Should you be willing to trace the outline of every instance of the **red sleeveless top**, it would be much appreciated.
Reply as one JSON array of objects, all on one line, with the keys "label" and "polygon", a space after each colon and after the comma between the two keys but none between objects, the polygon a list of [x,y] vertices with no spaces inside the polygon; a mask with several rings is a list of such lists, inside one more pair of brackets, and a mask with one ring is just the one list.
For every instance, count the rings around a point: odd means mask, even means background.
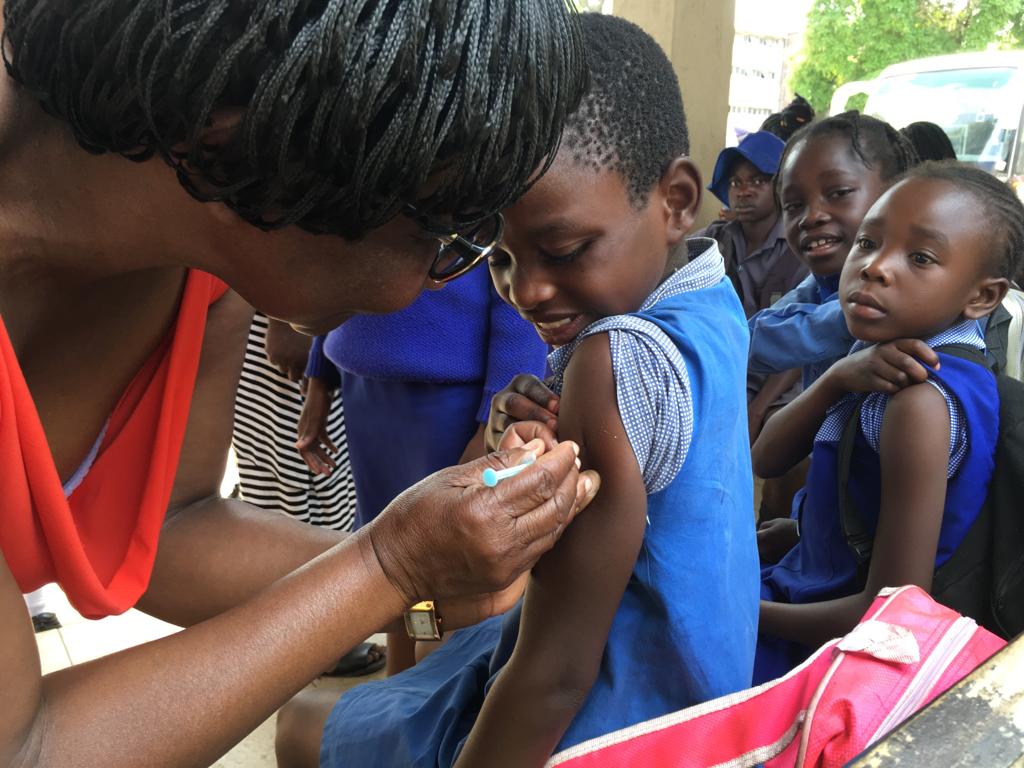
[{"label": "red sleeveless top", "polygon": [[22,592],[30,592],[49,582],[58,582],[80,614],[93,619],[121,613],[135,604],[147,588],[176,472],[198,368],[208,309],[228,288],[210,274],[190,270],[175,325],[130,384],[113,411],[96,458],[80,486],[66,499],[41,422],[1,318],[0,322],[0,548]]}]

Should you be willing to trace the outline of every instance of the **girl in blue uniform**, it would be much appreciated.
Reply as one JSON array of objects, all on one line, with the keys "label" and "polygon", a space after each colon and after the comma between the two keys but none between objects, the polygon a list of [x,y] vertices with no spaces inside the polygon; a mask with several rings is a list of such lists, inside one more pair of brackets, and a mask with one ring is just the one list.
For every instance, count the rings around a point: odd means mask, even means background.
[{"label": "girl in blue uniform", "polygon": [[355,689],[341,699],[325,726],[321,756],[323,766],[542,766],[556,750],[750,686],[757,621],[757,553],[750,515],[752,496],[745,410],[746,322],[714,240],[685,238],[700,205],[700,174],[689,160],[685,118],[673,67],[655,42],[636,26],[614,17],[585,13],[581,18],[592,71],[591,90],[566,128],[566,137],[549,171],[507,213],[503,251],[491,257],[490,270],[498,291],[551,346],[552,387],[562,395],[556,420],[559,438],[579,440],[582,463],[601,472],[602,488],[594,502],[532,573],[522,604],[503,618],[459,633],[408,673]]},{"label": "girl in blue uniform", "polygon": [[[982,171],[962,165],[929,163],[915,169],[879,199],[865,217],[840,277],[839,298],[848,327],[857,341],[850,352],[768,423],[753,449],[754,469],[766,478],[782,472],[813,450],[797,545],[777,564],[762,570],[762,599],[755,683],[783,675],[818,645],[853,628],[881,587],[913,584],[929,589],[934,571],[950,557],[977,516],[984,501],[994,465],[999,403],[994,375],[984,366],[932,349],[948,343],[985,348],[979,322],[999,305],[1024,255],[1024,207],[1010,189]],[[836,452],[844,426],[859,406],[858,426],[848,490],[875,543],[864,582],[840,528]]]}]

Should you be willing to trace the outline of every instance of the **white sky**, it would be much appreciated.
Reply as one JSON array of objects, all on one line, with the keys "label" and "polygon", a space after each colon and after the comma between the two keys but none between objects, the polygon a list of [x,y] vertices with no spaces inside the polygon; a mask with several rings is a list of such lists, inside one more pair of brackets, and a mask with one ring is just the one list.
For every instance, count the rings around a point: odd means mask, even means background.
[{"label": "white sky", "polygon": [[806,16],[814,0],[736,0],[736,25],[738,30],[785,34],[802,30],[805,25]]}]

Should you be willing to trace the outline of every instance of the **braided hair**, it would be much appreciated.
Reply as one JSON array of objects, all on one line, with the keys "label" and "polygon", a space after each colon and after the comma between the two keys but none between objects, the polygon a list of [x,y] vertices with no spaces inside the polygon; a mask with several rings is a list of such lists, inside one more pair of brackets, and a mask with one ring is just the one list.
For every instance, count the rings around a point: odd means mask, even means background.
[{"label": "braided hair", "polygon": [[[357,237],[391,219],[410,201],[426,212],[464,214],[478,219],[512,202],[554,155],[566,115],[576,107],[586,84],[585,58],[577,22],[568,0],[89,0],[4,0],[3,54],[8,73],[39,100],[46,111],[68,123],[81,146],[93,153],[113,152],[141,162],[158,154],[176,169],[182,185],[199,200],[223,202],[252,224],[268,229],[295,224],[310,232]],[[225,117],[233,127],[223,142],[209,142],[207,128]],[[425,186],[432,191],[421,200],[415,197]]]},{"label": "braided hair", "polygon": [[613,171],[621,177],[631,203],[638,209],[645,205],[653,188],[673,160],[689,153],[688,129],[678,80],[669,59],[653,38],[636,25],[621,18],[602,14],[583,14],[580,18],[590,71],[590,86],[579,109],[567,119],[565,144],[575,161],[599,171]]},{"label": "braided hair", "polygon": [[943,129],[935,123],[924,121],[918,121],[910,124],[899,130],[913,145],[921,161],[933,161],[956,160],[957,156],[949,137]]},{"label": "braided hair", "polygon": [[771,114],[761,125],[760,130],[774,134],[784,142],[788,142],[795,132],[813,121],[816,115],[812,105],[802,96],[796,94],[794,99],[780,112]]},{"label": "braided hair", "polygon": [[930,161],[919,165],[906,174],[905,178],[933,179],[943,181],[972,196],[977,203],[980,215],[990,224],[993,241],[990,248],[992,255],[989,267],[993,276],[1014,280],[1019,277],[1024,260],[1024,205],[1011,188],[992,175],[974,166],[956,162],[938,162]]},{"label": "braided hair", "polygon": [[[890,182],[919,163],[916,151],[908,139],[886,122],[860,113],[854,110],[824,119],[806,126],[793,135],[783,152],[779,167],[784,168],[790,153],[799,145],[821,137],[841,136],[849,140],[852,151],[868,169],[877,169],[883,181]],[[782,172],[776,175],[775,187],[777,199],[780,193]]]}]

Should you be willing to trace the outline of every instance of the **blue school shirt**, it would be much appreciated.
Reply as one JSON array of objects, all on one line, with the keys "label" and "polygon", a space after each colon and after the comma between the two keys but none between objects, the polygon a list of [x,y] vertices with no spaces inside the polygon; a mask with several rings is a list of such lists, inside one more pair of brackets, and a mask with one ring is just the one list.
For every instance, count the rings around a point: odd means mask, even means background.
[{"label": "blue school shirt", "polygon": [[[858,403],[862,406],[848,489],[869,534],[875,535],[881,499],[881,470],[878,450],[887,394],[872,393],[848,396],[831,408],[816,437],[800,520],[801,541],[778,563],[762,569],[762,599],[801,604],[850,596],[861,589],[856,560],[842,534],[838,497],[838,446],[846,423]],[[944,395],[950,415],[951,435],[947,490],[935,562],[936,570],[950,558],[977,517],[986,498],[993,470],[999,420],[999,400],[994,373],[979,364],[939,352],[940,369],[929,371],[929,382]],[[756,684],[782,674],[805,658],[810,649],[764,636],[759,641]],[[926,342],[933,347],[949,343],[962,343],[985,349],[977,322],[965,321]]]},{"label": "blue school shirt", "polygon": [[[611,731],[750,686],[758,615],[758,562],[752,518],[752,487],[745,410],[746,327],[742,309],[713,240],[689,240],[691,262],[660,286],[637,313],[602,320],[583,333],[609,333],[619,409],[648,490],[648,525],[642,547],[613,622],[595,683],[557,748],[563,749]],[[322,740],[321,765],[328,768],[402,765],[429,768],[454,764],[495,678],[510,658],[518,635],[518,610],[459,632],[417,666],[389,680],[362,685],[344,695],[328,719]],[[551,361],[556,389],[572,348],[557,350]]]},{"label": "blue school shirt", "polygon": [[803,388],[807,388],[840,358],[845,357],[854,341],[848,330],[838,298],[839,274],[826,277],[811,275],[772,306],[755,314],[749,321],[750,339],[749,369],[764,374],[778,373],[796,368],[802,368]]}]

